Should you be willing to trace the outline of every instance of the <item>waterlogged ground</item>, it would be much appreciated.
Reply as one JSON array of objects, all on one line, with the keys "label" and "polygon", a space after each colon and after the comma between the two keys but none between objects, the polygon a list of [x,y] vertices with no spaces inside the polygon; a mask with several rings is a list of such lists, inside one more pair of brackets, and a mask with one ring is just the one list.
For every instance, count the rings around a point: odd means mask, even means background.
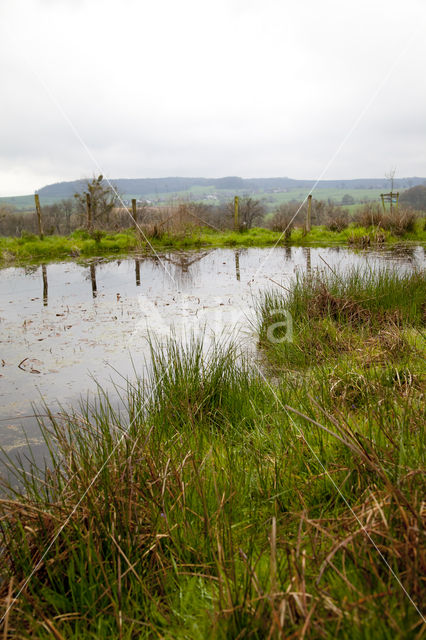
[{"label": "waterlogged ground", "polygon": [[79,397],[94,394],[98,384],[115,394],[118,403],[127,378],[142,374],[149,358],[148,335],[164,340],[172,331],[177,337],[204,330],[207,335],[236,334],[252,349],[255,343],[252,326],[254,300],[259,289],[287,284],[297,270],[347,268],[354,265],[372,265],[399,264],[402,269],[418,268],[425,265],[425,252],[423,247],[406,247],[358,252],[341,248],[223,249],[160,254],[157,258],[140,257],[116,260],[95,259],[82,263],[67,262],[34,267],[2,269],[0,275],[0,443],[10,455],[24,450],[29,442],[36,450],[41,441],[33,406],[43,413],[43,401],[54,411],[77,405]]}]

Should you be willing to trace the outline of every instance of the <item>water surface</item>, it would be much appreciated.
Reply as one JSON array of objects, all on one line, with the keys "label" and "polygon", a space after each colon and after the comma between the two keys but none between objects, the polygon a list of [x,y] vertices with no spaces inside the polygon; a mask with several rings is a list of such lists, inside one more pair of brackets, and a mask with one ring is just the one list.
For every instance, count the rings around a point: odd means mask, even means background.
[{"label": "water surface", "polygon": [[40,407],[44,401],[54,410],[76,405],[80,396],[95,394],[97,383],[118,396],[126,378],[143,374],[149,352],[147,337],[151,332],[163,340],[172,331],[178,336],[204,330],[208,334],[239,334],[239,339],[254,345],[252,324],[254,299],[258,291],[276,283],[287,285],[296,271],[328,267],[346,269],[354,265],[372,265],[397,264],[402,270],[424,266],[425,256],[423,247],[398,248],[357,252],[342,248],[253,248],[165,253],[156,258],[144,257],[115,260],[95,259],[84,262],[67,262],[22,268],[0,269],[0,443],[8,451],[17,450],[28,442],[34,446],[41,442],[36,419],[25,417],[33,414],[33,406]]}]

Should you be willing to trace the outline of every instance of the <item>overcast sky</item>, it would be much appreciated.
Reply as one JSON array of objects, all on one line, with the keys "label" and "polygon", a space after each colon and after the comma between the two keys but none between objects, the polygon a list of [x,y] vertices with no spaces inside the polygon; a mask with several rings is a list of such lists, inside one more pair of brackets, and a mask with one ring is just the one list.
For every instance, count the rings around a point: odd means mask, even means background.
[{"label": "overcast sky", "polygon": [[220,176],[318,178],[381,177],[393,166],[397,176],[426,176],[426,85],[424,72],[426,56],[426,0],[230,0],[0,0],[0,57],[2,93],[0,101],[0,195],[28,194],[48,183],[91,176],[101,171],[110,177]]}]

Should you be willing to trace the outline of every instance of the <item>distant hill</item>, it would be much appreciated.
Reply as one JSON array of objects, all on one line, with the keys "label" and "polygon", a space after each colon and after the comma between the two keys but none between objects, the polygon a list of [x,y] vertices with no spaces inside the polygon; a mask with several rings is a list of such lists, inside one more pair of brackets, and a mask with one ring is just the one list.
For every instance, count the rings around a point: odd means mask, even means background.
[{"label": "distant hill", "polygon": [[[379,201],[381,192],[389,192],[389,180],[385,178],[373,178],[342,180],[322,180],[317,184],[312,180],[297,180],[286,177],[256,178],[242,178],[235,175],[221,178],[182,177],[123,179],[111,179],[112,183],[116,186],[125,204],[129,205],[132,198],[149,201],[158,206],[166,206],[172,201],[188,200],[216,204],[222,204],[230,200],[234,195],[251,196],[261,199],[268,212],[286,202],[302,200],[315,185],[314,198],[321,200],[329,200],[337,204],[347,205],[349,199],[354,205],[370,201]],[[38,190],[42,206],[51,205],[84,190],[85,179],[47,185]],[[0,206],[10,206],[19,211],[34,211],[34,194],[20,196],[0,197]],[[394,189],[402,192],[411,188],[426,185],[426,178],[416,177],[394,179]]]},{"label": "distant hill", "polygon": [[[211,187],[217,190],[229,190],[253,192],[261,192],[277,189],[309,189],[315,184],[315,180],[295,180],[287,177],[267,178],[243,178],[234,176],[213,179],[205,178],[177,177],[159,178],[119,179],[110,179],[122,194],[137,194],[141,196],[156,194],[165,194],[186,191],[194,187]],[[323,180],[318,183],[317,189],[367,189],[371,188],[389,190],[389,181],[385,178],[367,179],[339,180]],[[64,198],[71,197],[76,191],[81,191],[84,185],[84,180],[68,181],[45,186],[37,191],[38,195],[53,198]],[[394,179],[394,189],[405,189],[426,183],[426,178],[412,177]]]}]

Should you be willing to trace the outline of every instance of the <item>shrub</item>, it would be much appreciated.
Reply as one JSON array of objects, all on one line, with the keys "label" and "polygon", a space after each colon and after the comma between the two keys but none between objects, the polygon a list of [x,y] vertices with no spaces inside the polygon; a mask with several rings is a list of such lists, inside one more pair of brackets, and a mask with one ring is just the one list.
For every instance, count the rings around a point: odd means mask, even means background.
[{"label": "shrub", "polygon": [[360,208],[356,211],[354,218],[354,222],[359,225],[363,227],[378,226],[382,224],[384,213],[382,208],[380,204],[374,203],[366,203]]},{"label": "shrub", "polygon": [[384,214],[381,224],[384,230],[388,230],[399,237],[405,233],[414,231],[416,216],[415,212],[413,210],[404,208],[396,208]]},{"label": "shrub", "polygon": [[338,232],[342,231],[348,227],[349,223],[349,215],[347,209],[338,209],[333,215],[329,215],[325,222],[325,226],[331,231],[334,231]]},{"label": "shrub", "polygon": [[426,211],[426,185],[419,185],[409,189],[401,194],[400,198],[400,202],[404,204],[407,207],[411,207],[418,210]]},{"label": "shrub", "polygon": [[296,219],[299,218],[299,214],[298,210],[300,206],[296,203],[285,203],[278,207],[269,223],[270,228],[274,231],[280,232],[285,234],[285,238],[286,240],[290,239],[292,229],[294,228]]},{"label": "shrub", "polygon": [[21,234],[21,239],[25,241],[25,242],[29,241],[33,241],[38,239],[38,235],[37,237],[34,233],[31,233],[26,231],[22,231]]},{"label": "shrub", "polygon": [[90,234],[90,236],[98,245],[102,239],[103,238],[106,236],[106,232],[103,231],[99,229],[94,229]]}]

